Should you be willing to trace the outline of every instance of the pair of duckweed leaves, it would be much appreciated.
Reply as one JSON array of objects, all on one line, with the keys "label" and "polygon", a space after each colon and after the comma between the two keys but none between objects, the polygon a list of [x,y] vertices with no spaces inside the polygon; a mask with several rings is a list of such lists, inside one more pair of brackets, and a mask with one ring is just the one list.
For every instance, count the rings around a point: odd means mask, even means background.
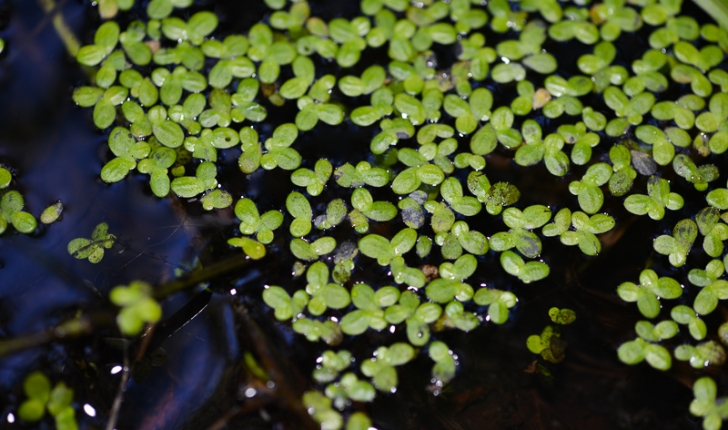
[{"label": "pair of duckweed leaves", "polygon": [[695,218],[700,234],[704,236],[702,247],[705,252],[710,256],[715,258],[722,255],[724,248],[723,241],[728,240],[728,226],[722,222],[724,217],[720,214],[719,210],[713,207],[707,207],[702,209],[696,214]]},{"label": "pair of duckweed leaves", "polygon": [[608,182],[612,175],[613,171],[612,167],[605,163],[596,163],[589,167],[581,180],[573,181],[569,184],[569,191],[578,198],[578,202],[582,210],[588,214],[594,214],[600,210],[603,204],[604,196],[600,187]]},{"label": "pair of duckweed leaves", "polygon": [[390,180],[390,175],[387,169],[373,166],[368,162],[364,161],[360,161],[356,166],[346,163],[336,168],[333,173],[336,183],[340,186],[346,188],[358,188],[366,185],[372,187],[382,187],[388,184]]},{"label": "pair of duckweed leaves", "polygon": [[406,343],[396,343],[386,347],[384,346],[377,348],[372,359],[364,361],[361,366],[361,370],[364,375],[371,378],[374,385],[377,389],[383,392],[394,392],[398,384],[398,379],[395,367],[405,364],[413,359],[415,355],[415,351],[413,347]]},{"label": "pair of duckweed leaves", "polygon": [[480,306],[488,306],[488,311],[487,315],[489,320],[496,324],[503,324],[508,320],[509,314],[509,309],[515,306],[517,302],[517,297],[512,292],[495,289],[485,288],[481,288],[473,295],[473,301]]},{"label": "pair of duckweed leaves", "polygon": [[72,405],[73,401],[74,393],[64,382],[58,382],[52,389],[50,381],[46,375],[39,371],[35,371],[28,375],[23,382],[23,390],[27,398],[20,406],[18,410],[18,415],[20,419],[26,422],[36,422],[41,420],[47,411],[50,415],[54,417],[56,429],[61,430],[77,430],[78,426],[75,417],[75,412]]},{"label": "pair of duckweed leaves", "polygon": [[[661,115],[655,115],[655,111],[660,112],[657,107],[653,109],[655,105],[655,96],[649,92],[642,92],[630,97],[625,94],[623,90],[615,86],[610,86],[603,92],[604,100],[608,107],[614,111],[617,117],[626,118],[630,124],[635,125],[642,123],[644,114],[651,112],[656,118]],[[687,121],[682,123],[681,117],[675,120],[680,121],[678,125],[682,124],[687,125]],[[666,117],[664,119],[672,119],[676,116]]]},{"label": "pair of duckweed leaves", "polygon": [[382,236],[375,234],[370,234],[361,238],[358,243],[358,247],[361,252],[368,257],[376,259],[380,265],[389,265],[395,257],[401,256],[409,251],[415,246],[418,237],[417,231],[411,228],[405,228],[393,236],[391,241]]},{"label": "pair of duckweed leaves", "polygon": [[654,318],[659,314],[661,306],[658,298],[673,299],[680,297],[682,294],[682,287],[678,282],[669,277],[660,277],[652,270],[646,269],[641,272],[639,285],[629,282],[624,282],[617,288],[617,292],[621,299],[627,302],[637,302],[638,308],[643,315],[648,318]]},{"label": "pair of duckweed leaves", "polygon": [[[647,183],[647,195],[635,193],[627,197],[624,201],[625,208],[630,212],[637,215],[643,215],[648,214],[651,219],[658,220],[663,218],[665,214],[665,209],[676,211],[683,207],[684,201],[682,197],[678,194],[670,191],[669,181],[655,176],[651,176]],[[706,225],[705,229],[709,228]]]},{"label": "pair of duckweed leaves", "polygon": [[726,357],[726,351],[718,342],[714,341],[700,342],[696,346],[690,345],[680,345],[674,349],[675,358],[680,361],[687,361],[694,369],[701,369],[711,365],[717,367],[725,363]]},{"label": "pair of duckweed leaves", "polygon": [[[574,125],[562,125],[557,130],[558,134],[564,139],[564,143],[572,145],[570,155],[572,162],[577,165],[585,165],[591,160],[592,152],[592,148],[599,144],[600,138],[598,134],[591,132],[587,132],[587,124],[584,122],[578,122]],[[584,110],[584,115],[587,115],[587,110]]]},{"label": "pair of duckweed leaves", "polygon": [[[601,243],[595,235],[605,233],[610,230],[615,226],[615,221],[611,216],[604,214],[597,214],[590,216],[582,212],[576,211],[572,213],[568,208],[562,208],[554,217],[554,222],[544,225],[542,232],[545,236],[550,237],[559,236],[561,243],[568,246],[573,246],[577,245],[585,255],[593,256],[597,255],[601,250]],[[573,226],[573,230],[569,229]]]},{"label": "pair of duckweed leaves", "polygon": [[471,286],[463,282],[473,274],[477,267],[477,259],[469,253],[461,256],[452,263],[446,262],[441,264],[438,272],[440,277],[429,282],[425,291],[428,298],[434,302],[443,304],[448,303],[455,299],[459,301],[468,301],[472,299],[474,292]]},{"label": "pair of duckweed leaves", "polygon": [[687,255],[690,251],[698,233],[698,227],[695,222],[690,219],[683,219],[676,224],[671,235],[662,235],[656,238],[652,245],[655,251],[663,255],[667,255],[671,265],[675,267],[680,267],[684,265],[687,259]]},{"label": "pair of duckweed leaves", "polygon": [[540,261],[532,261],[526,262],[519,256],[511,251],[504,251],[500,257],[500,263],[504,270],[511,275],[518,277],[523,283],[531,283],[546,278],[550,271],[549,266]]},{"label": "pair of duckweed leaves", "polygon": [[315,196],[319,195],[323,190],[326,183],[329,179],[333,170],[332,164],[325,159],[319,159],[315,165],[314,170],[303,168],[299,168],[291,174],[291,180],[294,185],[305,187],[308,194]]},{"label": "pair of duckweed leaves", "polygon": [[315,342],[322,340],[329,345],[337,345],[341,342],[343,335],[340,327],[338,323],[331,319],[327,320],[323,320],[304,318],[299,318],[293,322],[292,327],[295,332],[305,336],[309,342]]},{"label": "pair of duckweed leaves", "polygon": [[[438,232],[435,236],[434,243],[441,247],[441,253],[444,258],[448,260],[454,260],[458,258],[466,251],[473,255],[483,255],[489,250],[489,241],[480,231],[470,230],[469,225],[464,221],[456,221],[448,231]],[[429,247],[433,241],[428,237],[421,236],[418,240],[418,247],[417,252],[418,256],[423,257],[429,254]]]},{"label": "pair of duckweed leaves", "polygon": [[646,361],[653,368],[664,371],[669,369],[672,364],[672,357],[666,348],[653,342],[666,338],[673,337],[677,331],[673,321],[664,321],[654,326],[650,323],[646,321],[639,321],[636,327],[638,334],[646,337],[639,337],[634,340],[623,343],[618,349],[617,353],[620,360],[626,364],[633,365]]},{"label": "pair of duckweed leaves", "polygon": [[255,203],[250,198],[242,198],[236,204],[234,210],[236,216],[241,222],[238,228],[242,234],[250,236],[255,235],[256,240],[246,237],[237,237],[228,239],[228,244],[232,246],[240,247],[246,255],[253,259],[259,259],[265,256],[266,253],[264,245],[271,243],[274,237],[274,230],[280,227],[284,220],[284,216],[280,211],[272,210],[266,212],[261,215]]},{"label": "pair of duckweed leaves", "polygon": [[255,172],[260,167],[269,170],[279,167],[285,170],[296,170],[301,164],[301,155],[294,149],[291,146],[298,136],[299,131],[295,124],[289,123],[278,126],[274,131],[272,137],[266,139],[265,143],[266,153],[263,153],[263,148],[260,143],[258,134],[256,130],[252,128],[245,127],[241,129],[239,135],[242,146],[243,152],[240,156],[238,162],[241,171],[246,174]]},{"label": "pair of duckweed leaves", "polygon": [[326,230],[334,227],[346,220],[348,208],[343,199],[333,199],[327,206],[325,214],[318,215],[314,220],[314,225],[321,230]]},{"label": "pair of duckweed leaves", "polygon": [[445,343],[441,341],[433,341],[428,348],[428,355],[435,363],[432,369],[432,375],[435,380],[442,384],[446,384],[454,378],[457,368],[457,363],[455,355],[453,353]]},{"label": "pair of duckweed leaves", "polygon": [[308,131],[314,128],[320,121],[329,125],[340,125],[344,120],[344,110],[338,104],[328,103],[316,103],[311,99],[304,97],[298,98],[298,107],[301,109],[294,122],[301,131]]},{"label": "pair of duckweed leaves", "polygon": [[728,281],[719,278],[725,273],[725,267],[723,261],[719,260],[712,260],[707,264],[705,269],[692,269],[689,273],[688,277],[690,282],[696,286],[701,287],[700,291],[696,297],[692,308],[700,315],[706,315],[712,312],[717,306],[719,300],[724,300],[728,298]]},{"label": "pair of duckweed leaves", "polygon": [[298,168],[301,163],[301,157],[296,150],[290,147],[297,138],[299,132],[295,124],[288,123],[279,126],[275,129],[271,138],[266,139],[264,146],[269,151],[260,157],[260,164],[264,169],[269,170],[279,167],[285,170],[293,170]]},{"label": "pair of duckweed leaves", "polygon": [[506,232],[499,232],[493,235],[489,241],[490,248],[496,251],[504,251],[515,248],[523,255],[529,258],[534,258],[540,255],[541,251],[541,244],[540,239],[531,231],[546,224],[551,218],[551,212],[549,208],[541,205],[534,205],[526,208],[522,211],[516,208],[508,208],[503,211],[503,222],[511,229]]},{"label": "pair of duckweed leaves", "polygon": [[494,80],[499,83],[506,83],[514,80],[521,81],[525,76],[525,71],[521,65],[512,62],[522,60],[523,65],[541,74],[549,74],[554,72],[557,67],[556,59],[550,54],[542,51],[541,46],[546,39],[546,29],[541,22],[531,22],[524,27],[519,36],[519,40],[510,40],[499,43],[496,47],[496,51],[499,57],[510,60],[495,66],[492,72]]},{"label": "pair of duckweed leaves", "polygon": [[520,197],[520,192],[514,185],[502,182],[491,184],[487,177],[484,173],[472,171],[468,176],[467,181],[468,189],[480,202],[485,204],[486,211],[492,215],[497,215],[501,213],[504,207],[512,205],[516,203]]},{"label": "pair of duckweed leaves", "polygon": [[383,287],[376,292],[365,284],[356,284],[352,290],[352,301],[357,309],[344,316],[341,321],[341,328],[344,333],[351,335],[357,335],[363,333],[369,328],[380,331],[390,324],[400,324],[406,321],[408,338],[413,345],[422,346],[429,338],[429,324],[435,321],[440,317],[442,310],[439,305],[432,303],[420,303],[418,296],[410,291],[400,293],[395,287]]},{"label": "pair of duckweed leaves", "polygon": [[[27,212],[23,211],[25,204],[24,197],[17,191],[11,190],[3,193],[0,199],[0,234],[4,233],[10,224],[18,231],[22,233],[29,234],[35,231],[37,226],[37,222],[34,216]],[[8,178],[6,185],[11,181]]]},{"label": "pair of duckweed leaves", "polygon": [[691,336],[696,340],[703,340],[707,334],[707,328],[705,323],[697,314],[694,309],[684,305],[677,305],[671,311],[671,319],[681,325],[686,325]]},{"label": "pair of duckweed leaves", "polygon": [[310,314],[316,316],[323,314],[328,308],[337,309],[345,309],[351,302],[351,298],[348,290],[340,285],[329,282],[330,274],[328,267],[325,263],[319,262],[315,262],[307,270],[306,275],[308,283],[305,290],[308,295],[307,300],[307,309]]},{"label": "pair of duckweed leaves", "polygon": [[328,383],[337,379],[340,373],[349,367],[353,363],[353,358],[350,352],[346,350],[341,350],[337,352],[330,350],[325,350],[317,361],[317,366],[313,373],[313,377],[316,382],[323,383]]},{"label": "pair of duckweed leaves", "polygon": [[336,241],[333,237],[325,236],[310,242],[300,238],[294,238],[290,243],[290,249],[294,256],[304,261],[313,261],[324,255],[333,252],[336,247]]},{"label": "pair of duckweed leaves", "polygon": [[397,152],[399,161],[409,167],[399,172],[392,183],[392,190],[397,194],[410,194],[419,188],[423,183],[427,185],[434,186],[440,185],[445,179],[445,174],[441,168],[435,164],[429,164],[427,159],[418,152],[408,148],[403,148]]},{"label": "pair of duckweed leaves", "polygon": [[356,188],[351,196],[351,204],[353,208],[368,218],[374,221],[383,222],[389,221],[396,217],[398,212],[396,208],[392,203],[385,201],[374,201],[370,192],[365,188]]},{"label": "pair of duckweed leaves", "polygon": [[718,169],[715,165],[709,164],[698,166],[695,164],[691,158],[684,154],[677,154],[673,160],[673,169],[678,175],[684,178],[687,182],[692,183],[696,190],[701,191],[705,191],[708,187],[709,183],[717,179],[719,175]]},{"label": "pair of duckweed leaves", "polygon": [[[143,141],[137,141],[127,128],[120,127],[116,127],[111,132],[108,139],[109,148],[116,157],[109,161],[101,170],[101,179],[109,183],[118,182],[128,175],[129,172],[137,166],[138,161],[144,159],[150,154],[151,150],[150,145]],[[171,163],[166,163],[166,160],[161,163],[162,165],[166,164],[164,174],[166,178],[166,168],[170,167],[174,162],[176,158],[176,154],[172,151],[174,156],[164,158],[171,159]],[[162,194],[159,187],[152,187],[156,195]],[[161,195],[165,197],[168,192],[168,185],[167,192]]]},{"label": "pair of duckweed leaves", "polygon": [[[204,192],[215,189],[218,185],[217,178],[217,168],[215,164],[206,161],[199,164],[196,169],[195,176],[180,176],[171,181],[170,188],[177,196],[184,198],[192,198],[196,197]],[[215,194],[210,193],[203,197],[202,202],[204,207],[208,210],[212,209],[215,205]],[[221,207],[226,207],[232,205],[232,199],[229,193],[225,199],[227,204]],[[212,198],[206,196],[212,196]]]},{"label": "pair of duckweed leaves", "polygon": [[333,405],[336,409],[343,410],[349,401],[370,402],[376,397],[376,389],[370,382],[360,379],[352,372],[348,372],[342,376],[338,382],[332,383],[326,386],[325,391],[326,396],[333,401]]},{"label": "pair of duckweed leaves", "polygon": [[534,120],[525,120],[522,127],[522,132],[525,144],[521,145],[517,150],[515,156],[516,163],[522,166],[531,166],[539,163],[543,160],[545,165],[551,174],[558,176],[563,176],[568,172],[569,164],[568,156],[562,151],[565,142],[562,136],[558,134],[549,134],[542,140],[541,128]]},{"label": "pair of duckweed leaves", "polygon": [[[464,216],[473,216],[478,214],[482,208],[480,201],[476,197],[464,196],[462,184],[455,177],[449,177],[443,181],[440,187],[440,193],[442,197],[452,210]],[[432,225],[433,229],[436,233],[443,232],[449,230],[453,223],[437,226],[436,212],[436,208],[432,208],[426,201],[425,206],[426,211],[433,213]]]}]

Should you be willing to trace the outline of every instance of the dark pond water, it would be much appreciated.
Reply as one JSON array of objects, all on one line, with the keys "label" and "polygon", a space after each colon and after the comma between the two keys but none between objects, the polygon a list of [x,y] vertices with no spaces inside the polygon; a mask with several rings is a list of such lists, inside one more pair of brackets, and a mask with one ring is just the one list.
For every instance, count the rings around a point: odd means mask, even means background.
[{"label": "dark pond water", "polygon": [[[67,55],[51,24],[34,0],[0,1],[0,35],[9,45],[0,58],[0,163],[12,168],[30,211],[35,214],[59,199],[66,205],[62,221],[29,236],[5,233],[0,240],[0,339],[21,337],[46,330],[80,310],[112,309],[104,298],[113,286],[141,278],[158,285],[174,277],[176,268],[192,266],[197,256],[207,265],[232,254],[223,241],[236,227],[230,210],[202,214],[198,204],[158,199],[151,194],[141,174],[109,187],[98,179],[99,169],[108,158],[104,134],[92,127],[89,110],[78,109],[69,99],[74,88],[87,82],[85,74]],[[633,336],[632,328],[639,317],[635,306],[622,303],[613,291],[620,282],[636,279],[652,251],[651,240],[682,217],[669,216],[659,223],[630,217],[617,199],[607,199],[606,210],[618,219],[620,236],[615,235],[598,258],[588,259],[550,239],[544,240],[545,258],[553,269],[550,278],[531,286],[517,285],[500,270],[495,254],[483,257],[476,278],[486,285],[515,291],[520,298],[509,323],[499,328],[487,323],[467,334],[450,330],[435,334],[459,355],[459,376],[437,396],[428,388],[431,362],[424,357],[402,368],[397,393],[377,398],[370,409],[377,429],[698,429],[701,422],[686,412],[692,397],[690,386],[698,373],[678,361],[667,374],[642,365],[628,368],[616,359],[616,347]],[[322,347],[293,334],[288,323],[277,323],[259,298],[262,284],[302,286],[290,281],[291,260],[275,252],[270,264],[211,282],[212,296],[194,292],[177,294],[164,302],[165,316],[176,314],[185,325],[170,323],[169,338],[157,336],[169,359],[143,379],[131,378],[119,416],[119,429],[206,429],[240,404],[248,405],[250,413],[231,416],[230,429],[296,429],[298,419],[274,402],[240,403],[237,398],[250,382],[241,364],[244,350],[254,350],[260,338],[279,363],[296,395],[309,387],[308,378]],[[123,355],[105,340],[115,334],[104,331],[75,341],[42,345],[0,359],[0,428],[20,428],[7,422],[22,400],[21,382],[29,371],[40,368],[71,385],[76,392],[77,414],[83,428],[104,428],[121,376],[111,371],[123,362]],[[335,127],[319,126],[295,143],[309,166],[324,153],[335,165],[364,158],[373,132],[350,125]],[[515,183],[523,192],[522,204],[542,203],[559,206],[568,195],[568,178],[555,180],[543,169],[514,167],[506,154],[495,153],[488,157],[489,178]],[[575,309],[578,322],[564,329],[566,361],[549,367],[553,378],[543,378],[527,371],[536,357],[525,349],[525,338],[542,330],[551,306]],[[289,188],[288,174],[278,171],[255,174],[230,186],[229,191],[257,199],[262,210],[281,207]],[[66,243],[76,237],[89,236],[95,225],[103,220],[120,239],[98,266],[74,260],[66,253]],[[214,10],[221,18],[220,34],[241,32],[266,15],[262,1],[202,1],[199,7]],[[97,24],[86,1],[61,1],[60,10],[75,33],[88,43]],[[407,339],[401,329],[393,335],[373,333],[342,343],[361,357],[368,356],[377,345]],[[358,1],[312,1],[312,13],[321,17],[352,16]],[[547,48],[563,60],[565,77],[576,71],[572,63],[581,53],[574,46],[553,44]],[[631,64],[637,43],[644,43],[644,31],[619,43],[621,60]],[[354,275],[354,280],[387,275],[375,264],[363,262]],[[296,110],[284,108],[261,130],[263,135],[294,116]],[[222,155],[233,167],[223,167],[222,177],[236,177],[235,150]],[[484,214],[478,220],[490,234],[503,225]],[[311,202],[322,204],[337,196],[332,190]],[[728,384],[724,372],[712,371],[720,386]],[[83,412],[84,403],[97,410],[95,418]],[[238,312],[240,302],[247,308],[248,321]],[[721,318],[715,315],[707,321],[713,326]],[[382,52],[374,52],[370,61],[381,59]],[[675,276],[685,278],[685,271],[673,270]],[[686,186],[679,193],[696,195]],[[395,198],[385,190],[379,198]],[[93,362],[98,371],[83,369]],[[498,39],[488,33],[489,44]],[[504,94],[514,89],[498,88]]]}]

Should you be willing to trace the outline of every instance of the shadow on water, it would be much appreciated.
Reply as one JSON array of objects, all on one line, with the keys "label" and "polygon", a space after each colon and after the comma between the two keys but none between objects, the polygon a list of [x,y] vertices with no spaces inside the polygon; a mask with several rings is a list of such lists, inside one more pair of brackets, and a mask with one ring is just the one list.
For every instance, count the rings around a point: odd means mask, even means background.
[{"label": "shadow on water", "polygon": [[[121,183],[108,186],[97,178],[103,160],[108,160],[103,135],[92,127],[90,110],[77,108],[70,99],[72,89],[88,81],[68,55],[35,1],[0,1],[0,35],[9,44],[0,61],[0,162],[12,169],[29,210],[35,215],[58,199],[66,205],[62,221],[40,229],[34,237],[6,233],[0,241],[0,338],[11,338],[40,331],[72,315],[75,309],[111,308],[104,298],[112,287],[139,278],[158,284],[175,276],[175,269],[190,266],[197,255],[206,263],[231,253],[224,241],[237,227],[230,209],[207,215],[194,204],[158,199],[149,192],[145,177],[132,175]],[[520,300],[509,323],[502,327],[484,324],[469,334],[445,330],[432,336],[446,342],[460,358],[459,376],[436,397],[428,379],[432,362],[422,357],[401,370],[398,392],[377,398],[371,410],[378,429],[656,429],[699,429],[700,423],[685,411],[692,397],[689,385],[693,371],[680,362],[669,375],[644,366],[628,367],[617,361],[615,350],[639,318],[636,309],[619,301],[614,291],[619,282],[636,279],[656,234],[671,227],[679,217],[668,217],[657,227],[643,219],[635,221],[614,199],[607,199],[608,211],[614,213],[629,240],[616,239],[597,259],[584,258],[576,249],[562,247],[547,238],[543,247],[560,250],[545,257],[553,271],[549,279],[529,286],[517,285],[500,270],[495,254],[482,257],[476,278],[486,286],[516,291]],[[162,343],[169,359],[143,380],[133,380],[126,393],[118,428],[142,429],[205,428],[239,401],[241,378],[241,328],[228,290],[236,287],[262,333],[282,352],[281,360],[308,376],[323,348],[294,334],[287,323],[273,323],[272,312],[260,302],[259,291],[265,283],[303,288],[305,279],[291,280],[292,258],[276,255],[276,266],[255,272],[244,280],[212,282],[214,293],[198,315]],[[30,349],[0,361],[0,389],[14,405],[21,399],[20,381],[31,369],[48,368],[69,378],[80,399],[108,412],[121,376],[109,372],[121,362],[121,355],[103,340],[114,333],[100,333],[91,340]],[[350,124],[339,127],[318,126],[315,132],[304,134],[296,144],[309,168],[321,155],[321,144],[334,149],[325,154],[335,166],[365,158],[372,132]],[[570,178],[554,180],[544,169],[515,167],[506,153],[496,153],[487,157],[493,180],[514,182],[524,193],[521,204],[557,204],[565,199]],[[562,331],[568,346],[564,363],[548,366],[552,379],[533,374],[534,355],[525,348],[525,340],[548,324],[547,311],[553,306],[575,309],[578,321]],[[290,187],[287,173],[280,171],[258,172],[230,186],[232,195],[255,198],[262,210],[281,208]],[[107,222],[119,240],[99,265],[74,261],[65,250],[72,238],[88,236],[98,222]],[[199,2],[221,16],[220,34],[241,32],[266,14],[263,2]],[[345,338],[342,346],[365,358],[379,345],[407,339],[401,328],[392,335],[377,333]],[[86,2],[66,1],[61,9],[69,25],[85,40],[96,24]],[[312,2],[312,13],[323,18],[354,15],[358,1]],[[231,428],[296,428],[252,414],[229,422]],[[98,381],[90,385],[65,363],[98,363]],[[356,269],[353,280],[387,276],[386,270],[370,262]],[[184,308],[195,295],[179,294],[163,303],[165,316]],[[289,105],[260,133],[264,139],[276,124],[292,120],[296,110]],[[503,228],[502,223],[484,214],[476,218],[489,234]],[[82,417],[88,428],[100,428],[106,417]],[[349,195],[329,190],[315,204]],[[240,175],[235,165],[222,168],[221,177]],[[233,149],[220,156],[232,161],[238,156]],[[14,408],[0,405],[2,420]],[[443,259],[433,255],[426,263],[439,264]],[[378,198],[395,198],[387,189]],[[373,222],[372,231],[386,228]],[[356,234],[336,240],[356,240]],[[285,246],[280,240],[273,249]]]}]

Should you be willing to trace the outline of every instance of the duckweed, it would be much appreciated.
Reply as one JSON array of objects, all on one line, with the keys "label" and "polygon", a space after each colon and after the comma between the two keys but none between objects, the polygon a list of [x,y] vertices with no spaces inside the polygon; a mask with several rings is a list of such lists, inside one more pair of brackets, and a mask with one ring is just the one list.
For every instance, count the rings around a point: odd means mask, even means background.
[{"label": "duckweed", "polygon": [[[676,268],[687,264],[699,232],[703,237],[702,250],[713,259],[705,269],[690,269],[689,282],[700,289],[692,306],[676,305],[669,321],[641,321],[634,327],[638,337],[621,345],[616,354],[627,365],[645,361],[659,370],[669,370],[673,356],[662,344],[685,325],[696,341],[708,335],[704,320],[728,294],[721,257],[728,232],[722,212],[728,208],[728,190],[711,185],[719,176],[718,167],[700,160],[728,150],[728,97],[716,89],[728,89],[728,75],[720,68],[726,49],[726,30],[680,15],[680,1],[562,5],[557,2],[489,2],[485,7],[466,1],[410,3],[404,0],[362,0],[360,17],[325,20],[312,16],[307,1],[265,0],[273,13],[243,34],[220,36],[217,16],[204,10],[187,16],[176,11],[192,5],[190,0],[151,0],[145,10],[150,21],[131,21],[124,30],[114,20],[103,23],[75,59],[94,70],[94,84],[76,89],[72,98],[79,107],[92,108],[91,122],[107,134],[110,155],[98,174],[112,187],[132,176],[147,175],[154,196],[199,200],[206,211],[234,207],[240,238],[231,233],[227,243],[252,259],[262,259],[271,248],[297,258],[297,273],[306,275],[306,287],[266,286],[261,296],[276,318],[310,341],[338,345],[344,336],[404,328],[408,341],[379,347],[355,369],[349,351],[325,351],[313,377],[322,387],[304,393],[303,402],[323,428],[367,429],[372,422],[362,413],[346,413],[348,401],[367,402],[397,388],[397,367],[417,358],[421,346],[435,363],[431,375],[443,385],[456,376],[457,355],[431,332],[445,328],[469,331],[484,323],[506,324],[517,303],[515,291],[550,275],[545,237],[557,237],[563,246],[577,246],[585,256],[597,256],[602,250],[601,236],[617,227],[615,201],[631,214],[659,221],[675,210],[680,218],[671,232],[654,238],[654,251]],[[297,189],[287,194],[284,211],[259,211],[255,197],[233,196],[218,184],[218,170],[233,156],[248,179],[280,167]],[[346,123],[370,134],[369,154],[360,159],[311,158],[301,136],[309,131]],[[507,182],[496,182],[488,167],[504,159],[520,172],[543,164],[548,175],[565,178],[571,196],[557,207],[532,202],[534,193]],[[637,284],[625,281],[616,288],[620,299],[634,303],[645,318],[657,318],[663,301],[679,298],[686,287],[645,267]],[[112,290],[112,301],[122,307],[118,322],[123,332],[130,335],[161,317],[161,311],[141,283]],[[574,322],[573,310],[552,308],[549,314],[554,325],[527,339],[527,348],[553,364],[565,359],[559,326]],[[705,428],[719,428],[723,414],[712,379],[698,379],[691,412],[705,418]],[[25,234],[36,230],[35,218],[24,211],[20,193],[3,190],[0,232],[9,224]],[[101,223],[89,239],[77,238],[68,245],[69,254],[97,263],[116,238]],[[649,49],[630,64],[616,64],[616,41],[626,33],[649,30]],[[501,270],[517,279],[513,284],[473,289],[488,252],[497,255]],[[696,364],[719,361],[721,348],[704,343],[675,348],[674,358]],[[350,283],[351,277],[368,258],[384,267],[393,285]],[[567,42],[590,46],[576,61],[577,73],[566,73],[556,48]],[[686,183],[705,195],[708,207],[688,215],[680,191]],[[133,0],[99,1],[99,11],[106,19],[132,7]],[[295,121],[279,124],[274,109],[295,104]],[[362,67],[361,60],[380,47],[387,60]],[[43,224],[57,220],[63,206],[53,205],[40,216]],[[13,179],[8,170],[0,167],[0,188],[6,189]],[[438,64],[442,49],[454,53],[454,64]],[[496,34],[496,43],[475,31],[486,26]],[[326,61],[338,65],[336,72],[324,73]],[[484,232],[493,221],[507,227]],[[346,228],[353,238],[339,240]],[[528,191],[527,205],[518,201]]]}]

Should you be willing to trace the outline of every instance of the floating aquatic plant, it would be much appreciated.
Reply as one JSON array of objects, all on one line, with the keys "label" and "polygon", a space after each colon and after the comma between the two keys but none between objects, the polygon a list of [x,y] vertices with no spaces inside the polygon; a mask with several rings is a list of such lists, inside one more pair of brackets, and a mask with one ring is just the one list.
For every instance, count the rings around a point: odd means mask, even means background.
[{"label": "floating aquatic plant", "polygon": [[540,335],[532,335],[527,338],[526,343],[527,348],[535,354],[540,354],[544,360],[556,364],[561,362],[565,357],[564,353],[567,345],[567,343],[561,339],[561,330],[558,326],[565,326],[573,323],[576,319],[576,313],[570,309],[561,309],[554,307],[549,310],[549,317],[555,325],[547,325]]},{"label": "floating aquatic plant", "polygon": [[63,382],[59,382],[52,388],[49,380],[47,376],[41,372],[35,371],[28,375],[23,382],[23,389],[27,398],[20,406],[18,410],[19,417],[24,421],[29,422],[37,422],[41,420],[47,411],[50,415],[54,417],[56,430],[73,430],[78,428],[72,403],[73,402],[74,392]]},{"label": "floating aquatic plant", "polygon": [[112,289],[109,295],[110,300],[116,305],[122,308],[117,317],[117,323],[122,333],[126,335],[135,335],[140,332],[145,323],[156,323],[161,317],[162,311],[160,306],[152,296],[152,290],[150,285],[141,281],[135,281],[127,286],[118,286]]},{"label": "floating aquatic plant", "polygon": [[717,388],[715,383],[712,378],[706,376],[696,380],[693,386],[693,390],[695,398],[690,405],[690,412],[696,416],[703,417],[703,428],[707,430],[716,430],[722,428],[722,420],[728,418],[728,408],[723,398],[717,398]]},{"label": "floating aquatic plant", "polygon": [[112,248],[116,240],[116,236],[108,232],[108,225],[105,223],[100,223],[95,227],[90,239],[86,238],[78,238],[71,240],[68,244],[67,249],[69,254],[78,259],[87,259],[94,264],[100,262],[104,255],[106,249]]},{"label": "floating aquatic plant", "polygon": [[[671,366],[672,355],[661,343],[674,337],[682,324],[696,341],[708,336],[703,320],[727,295],[721,258],[728,235],[721,212],[728,209],[728,190],[714,186],[719,168],[699,158],[723,154],[728,148],[728,97],[716,89],[728,90],[728,75],[720,66],[728,49],[726,29],[681,15],[680,2],[660,0],[627,5],[623,2],[566,5],[553,1],[512,3],[496,0],[484,6],[469,0],[410,2],[403,0],[362,0],[360,17],[325,20],[312,16],[307,1],[265,0],[274,12],[242,34],[218,35],[218,17],[211,12],[179,13],[191,0],[152,0],[146,4],[147,20],[130,21],[125,28],[106,20],[76,56],[81,65],[93,67],[92,84],[73,91],[75,104],[91,109],[94,126],[109,133],[107,143],[111,154],[98,174],[110,185],[139,174],[147,175],[154,196],[199,200],[206,211],[234,206],[240,238],[231,233],[226,243],[259,260],[271,249],[295,258],[294,274],[305,275],[305,286],[267,285],[261,295],[277,320],[290,321],[293,331],[334,348],[344,339],[372,331],[404,329],[408,340],[377,349],[351,369],[352,354],[343,350],[324,351],[313,380],[327,387],[304,394],[303,402],[322,428],[366,429],[372,423],[364,414],[345,411],[349,401],[371,401],[378,391],[391,392],[397,387],[397,367],[417,358],[421,346],[435,363],[431,375],[443,385],[455,377],[457,355],[432,333],[445,329],[472,330],[484,322],[504,325],[517,302],[515,290],[549,277],[549,246],[578,246],[587,257],[602,252],[600,237],[617,226],[612,203],[617,200],[630,213],[661,221],[672,210],[680,216],[671,233],[656,237],[652,247],[674,267],[690,266],[690,284],[700,288],[692,308],[680,304],[671,311],[672,320],[636,323],[637,338],[619,347],[618,358],[631,365],[644,361],[663,371]],[[232,197],[218,172],[233,157],[242,175],[259,175],[280,168],[297,188],[285,196],[285,208],[261,212],[255,197]],[[350,122],[371,135],[368,155],[334,165],[325,156],[305,158],[300,137],[311,130]],[[554,179],[565,177],[570,195],[555,209],[529,195],[522,205],[520,185],[495,181],[490,166],[500,158],[512,157],[514,168],[535,170],[541,163]],[[637,284],[623,281],[616,293],[650,319],[660,315],[661,299],[678,299],[686,288],[676,280],[645,267]],[[112,289],[111,300],[122,308],[117,320],[123,333],[132,335],[162,315],[146,283]],[[565,359],[559,326],[575,321],[572,310],[553,308],[549,313],[553,323],[527,340],[528,349],[553,363]],[[116,238],[100,223],[90,238],[69,242],[69,254],[97,263]],[[22,211],[23,197],[16,191],[3,192],[1,222],[27,233],[36,230],[35,217]],[[706,417],[706,428],[718,428],[724,415],[715,404],[715,387],[700,379],[692,412]],[[629,65],[615,60],[620,35],[644,29],[648,25],[650,47]],[[514,277],[514,283],[473,289],[486,253],[496,254],[503,272]],[[705,343],[675,348],[675,358],[696,364],[719,361],[717,344]],[[576,62],[578,72],[563,77],[558,51],[546,51],[568,40],[590,47]],[[688,214],[680,191],[687,183],[704,194],[709,207]],[[386,280],[350,281],[360,266],[374,261],[387,269]],[[103,0],[98,4],[101,17],[110,18],[133,7],[131,0]],[[691,266],[690,253],[700,232],[704,252],[715,259],[703,270]],[[295,121],[277,125],[274,109],[295,104]],[[381,47],[388,59],[358,69],[364,55]],[[455,52],[453,64],[437,64],[442,48]],[[62,209],[54,204],[40,218],[51,223]],[[479,30],[487,25],[499,38],[489,44]],[[0,189],[10,185],[10,171],[0,167]],[[321,66],[321,60],[337,64],[335,72]],[[491,88],[514,88],[512,96]],[[541,241],[558,235],[560,243]]]}]

